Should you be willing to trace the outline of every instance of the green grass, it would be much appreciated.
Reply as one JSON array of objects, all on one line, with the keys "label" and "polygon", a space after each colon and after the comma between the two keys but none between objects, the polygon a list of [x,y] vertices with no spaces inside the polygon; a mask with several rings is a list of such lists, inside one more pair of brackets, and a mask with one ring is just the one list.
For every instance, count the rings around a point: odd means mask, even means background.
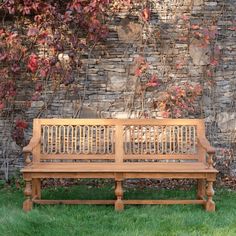
[{"label": "green grass", "polygon": [[[183,236],[204,236],[202,235],[211,236],[232,236],[236,235],[236,192],[222,189],[218,189],[214,198],[217,205],[217,211],[214,213],[205,212],[200,205],[182,205],[130,206],[126,206],[124,211],[120,213],[115,212],[113,206],[77,205],[36,205],[32,211],[26,214],[22,210],[23,195],[22,191],[8,187],[0,190],[0,236],[25,236],[30,235],[55,236],[82,235],[91,236],[155,236],[172,236],[176,235]],[[51,188],[43,191],[43,196],[52,199],[83,199],[87,198],[92,199],[112,199],[114,190],[111,186],[96,188],[84,185],[80,186]],[[157,191],[153,189],[143,190],[138,189],[134,190],[130,189],[124,193],[126,198],[135,198],[144,199],[151,198],[155,199],[166,198],[194,198],[194,191],[168,190]]]}]

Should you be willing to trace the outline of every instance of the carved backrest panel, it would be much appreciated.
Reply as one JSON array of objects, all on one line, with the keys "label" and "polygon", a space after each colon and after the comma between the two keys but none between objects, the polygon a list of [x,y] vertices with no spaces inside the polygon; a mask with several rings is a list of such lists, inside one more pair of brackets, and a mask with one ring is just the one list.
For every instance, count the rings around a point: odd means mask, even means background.
[{"label": "carved backrest panel", "polygon": [[41,160],[95,160],[99,159],[121,162],[131,160],[138,160],[138,161],[171,159],[178,160],[203,160],[203,155],[199,152],[197,144],[197,138],[205,134],[204,120],[191,119],[163,119],[159,120],[149,119],[129,119],[125,120],[119,119],[36,119],[34,122],[34,137],[41,140],[40,148],[37,148],[34,155],[39,156]]},{"label": "carved backrest panel", "polygon": [[115,131],[114,126],[98,125],[42,125],[41,128],[41,153],[44,154],[114,154],[114,133]]},{"label": "carved backrest panel", "polygon": [[125,126],[124,140],[125,140],[124,146],[125,150],[125,154],[195,154],[196,152],[197,133],[196,126],[167,126],[162,125],[162,126]]}]

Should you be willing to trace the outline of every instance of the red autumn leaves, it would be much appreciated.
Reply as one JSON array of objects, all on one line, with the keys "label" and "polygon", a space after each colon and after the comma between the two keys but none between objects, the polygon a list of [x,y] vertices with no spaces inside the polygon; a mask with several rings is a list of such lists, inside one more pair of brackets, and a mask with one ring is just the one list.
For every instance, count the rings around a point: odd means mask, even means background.
[{"label": "red autumn leaves", "polygon": [[194,103],[199,95],[201,95],[202,91],[202,86],[198,84],[194,85],[188,84],[190,83],[186,83],[180,86],[173,86],[167,89],[167,91],[163,92],[162,96],[159,100],[154,102],[154,106],[159,108],[163,113],[163,117],[171,117],[178,118],[189,113],[194,112]]},{"label": "red autumn leaves", "polygon": [[137,57],[137,59],[136,57],[134,61],[135,65],[135,76],[139,77],[147,70],[149,66],[147,62],[144,57],[140,56]]},{"label": "red autumn leaves", "polygon": [[20,119],[17,119],[15,123],[15,125],[12,133],[12,137],[15,142],[19,145],[22,145],[24,141],[24,130],[28,127],[28,123],[24,120]]},{"label": "red autumn leaves", "polygon": [[32,73],[36,73],[39,68],[39,74],[41,78],[45,78],[47,75],[49,68],[49,60],[47,59],[39,58],[36,54],[32,53],[29,57],[27,65],[27,69]]},{"label": "red autumn leaves", "polygon": [[143,20],[146,21],[148,21],[150,18],[150,14],[151,12],[149,8],[144,8],[141,15]]},{"label": "red autumn leaves", "polygon": [[[198,96],[200,96],[202,92],[202,86],[199,84],[193,85],[189,83],[183,83],[185,84],[167,87],[166,91],[162,92],[156,90],[157,94],[153,94],[153,108],[158,110],[162,112],[163,117],[168,117],[177,118],[182,117],[194,112],[194,105],[197,100]],[[141,93],[144,94],[147,88],[160,88],[161,82],[155,73],[149,73],[149,65],[146,59],[142,56],[138,56],[134,61],[135,64],[134,73],[138,80],[139,79],[140,86],[139,87]],[[181,63],[181,68],[183,66]]]},{"label": "red autumn leaves", "polygon": [[35,54],[31,54],[28,61],[27,68],[28,68],[30,72],[35,73],[37,71],[38,67],[38,59],[36,55]]},{"label": "red autumn leaves", "polygon": [[4,109],[6,105],[5,106],[6,102],[7,102],[11,103],[16,95],[16,87],[13,81],[11,80],[2,80],[4,81],[0,81],[0,111]]},{"label": "red autumn leaves", "polygon": [[[94,0],[90,1],[78,0],[71,0],[62,4],[63,1],[50,1],[46,3],[40,0],[32,1],[11,0],[5,5],[9,13],[23,19],[22,15],[30,15],[27,22],[33,19],[35,20],[24,26],[25,31],[23,37],[20,30],[17,34],[15,27],[6,41],[7,49],[6,54],[4,50],[0,52],[0,59],[1,63],[5,63],[10,56],[9,50],[15,52],[16,44],[18,40],[19,48],[23,48],[25,44],[27,51],[18,52],[13,54],[18,56],[11,60],[8,74],[13,75],[16,81],[24,77],[23,72],[28,71],[27,75],[35,84],[35,92],[31,100],[36,100],[43,88],[39,80],[47,77],[51,79],[56,79],[64,81],[66,86],[73,82],[67,74],[72,74],[71,71],[65,71],[57,61],[57,55],[68,48],[72,56],[70,62],[71,67],[77,51],[88,46],[86,43],[95,42],[102,38],[106,38],[107,33],[107,29],[103,22],[103,12],[106,12],[106,7],[110,0]],[[153,88],[148,90],[160,89],[160,81],[157,75],[151,71],[146,59],[139,57],[136,61],[135,76],[139,79],[144,78],[142,89]],[[191,22],[190,15],[184,14],[180,17],[188,27],[196,38],[203,39],[203,44],[208,46],[215,37],[217,33],[217,27],[213,26],[206,29],[203,25],[199,25],[195,21]],[[151,9],[146,5],[138,14],[144,25],[148,24],[151,17]],[[43,61],[42,54],[38,53],[37,44],[42,44],[52,52],[52,58],[47,58],[49,63]],[[214,54],[207,71],[207,76],[211,77],[214,69],[219,63],[219,58]],[[15,89],[8,90],[11,92],[6,94],[5,89],[2,94],[5,95],[0,100],[0,110],[7,106],[6,100],[9,98],[9,94],[13,97],[16,93]],[[76,38],[76,32],[69,25],[76,25],[87,40],[82,43]],[[186,67],[187,59],[181,58],[175,63],[175,69],[180,70]],[[187,42],[191,37],[183,33],[178,39],[178,41]],[[64,25],[64,30],[62,33],[59,25]],[[235,25],[232,25],[228,30],[235,30]],[[0,28],[0,36],[6,33]],[[55,32],[50,25],[55,25]],[[51,30],[47,32],[47,25]],[[129,0],[126,0],[128,4],[131,4]],[[180,111],[176,111],[177,117]],[[70,29],[70,34],[66,31]],[[27,46],[32,44],[32,48]],[[160,34],[165,32],[160,31]]]},{"label": "red autumn leaves", "polygon": [[22,120],[21,121],[20,119],[16,121],[15,126],[21,129],[26,129],[28,127],[28,123],[26,121]]},{"label": "red autumn leaves", "polygon": [[153,74],[151,78],[148,82],[147,84],[146,82],[146,86],[149,87],[155,87],[160,85],[160,83],[159,82],[156,74]]},{"label": "red autumn leaves", "polygon": [[[140,77],[140,78],[146,74],[149,67],[149,65],[144,57],[140,56],[138,56],[134,61],[135,65],[135,69],[134,73],[136,77]],[[155,87],[160,85],[158,78],[156,74],[149,74],[148,82],[144,85],[147,87]]]}]

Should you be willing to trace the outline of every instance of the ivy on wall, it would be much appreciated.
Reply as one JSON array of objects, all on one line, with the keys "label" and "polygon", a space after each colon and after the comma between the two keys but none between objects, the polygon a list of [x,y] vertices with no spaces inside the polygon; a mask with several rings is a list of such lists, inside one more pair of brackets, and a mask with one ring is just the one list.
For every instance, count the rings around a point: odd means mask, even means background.
[{"label": "ivy on wall", "polygon": [[[2,22],[0,30],[0,37],[1,41],[0,50],[0,61],[2,65],[0,69],[0,109],[2,113],[14,109],[14,103],[17,97],[19,89],[18,85],[24,81],[25,85],[33,87],[33,91],[25,105],[27,109],[31,102],[39,99],[41,95],[46,89],[43,81],[49,81],[55,92],[60,89],[62,83],[67,87],[72,85],[82,66],[82,58],[90,53],[97,43],[105,40],[109,32],[106,24],[106,20],[109,16],[122,10],[135,11],[141,24],[148,29],[154,4],[162,4],[161,2],[145,1],[133,1],[125,0],[121,1],[113,0],[100,0],[86,1],[82,0],[60,1],[56,1],[6,0],[1,3],[0,10],[2,13]],[[194,113],[194,103],[202,93],[202,85],[198,84],[193,85],[186,83],[180,86],[175,85],[171,86],[161,86],[163,82],[156,73],[149,70],[150,65],[141,51],[139,56],[134,61],[136,82],[137,84],[135,94],[141,94],[143,104],[146,91],[152,91],[155,93],[164,89],[163,95],[160,100],[158,97],[153,96],[153,109],[157,109],[162,112],[162,117],[180,117],[187,116]],[[184,15],[179,19],[188,28],[192,30],[188,37],[183,37],[178,40],[187,40],[191,39],[196,41],[199,48],[210,47],[215,38],[217,33],[217,28],[214,23],[207,28],[196,24],[191,24],[189,15]],[[210,62],[205,69],[205,76],[211,83],[213,78],[214,69],[218,64],[220,49],[214,45],[210,58]],[[156,32],[155,30],[146,34],[146,40],[142,39],[142,43],[143,47],[147,46],[148,40],[153,39],[157,42],[160,38],[160,34],[166,34],[163,30]],[[187,59],[183,58],[176,63],[176,69],[179,70],[183,69],[187,63]],[[18,140],[22,139],[22,132],[18,132],[14,131],[13,139]],[[19,122],[16,122],[14,126],[19,127]],[[43,109],[48,109],[46,104]],[[18,130],[25,129],[21,126]],[[140,116],[144,116],[143,112]]]}]

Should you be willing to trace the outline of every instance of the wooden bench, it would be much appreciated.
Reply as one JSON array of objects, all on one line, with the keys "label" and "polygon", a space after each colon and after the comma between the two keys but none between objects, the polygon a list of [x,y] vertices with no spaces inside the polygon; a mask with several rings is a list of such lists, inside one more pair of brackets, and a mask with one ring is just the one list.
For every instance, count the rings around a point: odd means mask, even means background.
[{"label": "wooden bench", "polygon": [[[33,203],[42,204],[54,204],[58,203],[71,204],[114,204],[117,211],[123,210],[125,204],[201,204],[205,207],[206,211],[215,211],[215,204],[212,198],[214,194],[213,183],[216,179],[217,170],[213,166],[213,157],[215,150],[210,145],[205,136],[205,130],[204,121],[199,119],[86,119],[34,119],[33,124],[33,136],[29,144],[23,149],[26,165],[21,171],[26,184],[24,192],[26,199],[23,204],[24,211],[31,211]],[[45,200],[41,199],[41,180],[49,178],[110,178],[115,180],[115,200]],[[123,199],[123,194],[122,181],[126,179],[133,179],[136,178],[148,178],[159,179],[157,178],[193,179],[197,179],[197,194],[196,199],[190,200],[129,200]]]}]

